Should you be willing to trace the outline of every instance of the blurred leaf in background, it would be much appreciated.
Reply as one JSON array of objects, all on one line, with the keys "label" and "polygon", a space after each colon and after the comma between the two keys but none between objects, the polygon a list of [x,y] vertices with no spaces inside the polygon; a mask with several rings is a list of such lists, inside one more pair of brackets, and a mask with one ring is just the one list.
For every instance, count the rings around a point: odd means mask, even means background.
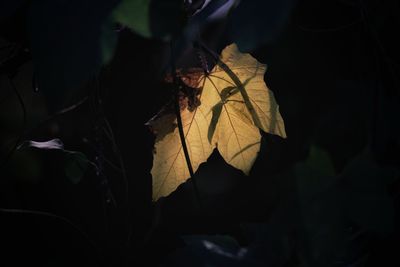
[{"label": "blurred leaf in background", "polygon": [[167,40],[171,39],[171,37],[178,34],[185,24],[185,17],[183,1],[177,0],[123,0],[113,12],[113,18],[119,23],[128,27],[137,33],[145,37],[150,37]]}]

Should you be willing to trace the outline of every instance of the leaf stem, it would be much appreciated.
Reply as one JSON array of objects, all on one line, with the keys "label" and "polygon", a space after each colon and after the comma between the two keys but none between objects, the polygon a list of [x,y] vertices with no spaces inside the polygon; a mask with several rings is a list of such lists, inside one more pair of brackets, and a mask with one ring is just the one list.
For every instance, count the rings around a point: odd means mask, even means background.
[{"label": "leaf stem", "polygon": [[182,146],[190,177],[192,181],[194,192],[194,194],[200,209],[203,207],[197,183],[191,162],[186,142],[185,137],[182,121],[180,110],[179,101],[179,90],[181,86],[177,76],[175,62],[175,56],[174,52],[173,43],[171,43],[171,66],[173,77],[173,81],[175,85],[174,96],[174,104],[175,112],[177,119],[178,128],[180,139]]}]

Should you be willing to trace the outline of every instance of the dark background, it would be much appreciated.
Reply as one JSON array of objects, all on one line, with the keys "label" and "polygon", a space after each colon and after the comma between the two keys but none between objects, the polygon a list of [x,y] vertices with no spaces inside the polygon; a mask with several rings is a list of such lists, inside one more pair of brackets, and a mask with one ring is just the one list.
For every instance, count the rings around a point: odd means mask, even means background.
[{"label": "dark background", "polygon": [[[195,245],[190,253],[184,249],[189,246],[181,236],[194,235],[196,240],[212,240],[228,251],[236,251],[228,241],[215,241],[215,235],[235,238],[239,247],[262,248],[263,253],[236,261],[217,253],[215,266],[400,266],[399,251],[399,135],[399,46],[398,37],[400,7],[397,1],[319,1],[309,0],[297,2],[280,32],[271,40],[256,45],[251,54],[259,61],[268,65],[265,82],[275,95],[285,122],[288,139],[264,134],[260,153],[249,177],[225,163],[216,151],[199,169],[196,178],[202,203],[199,208],[190,179],[168,197],[151,202],[151,176],[153,135],[144,124],[171,98],[171,92],[161,83],[169,61],[169,44],[159,40],[143,38],[124,27],[116,27],[118,40],[114,56],[110,62],[72,93],[66,92],[62,98],[42,91],[34,77],[35,69],[31,59],[26,6],[19,7],[15,13],[1,20],[0,132],[1,142],[0,216],[2,253],[10,262],[1,266],[16,266],[25,261],[46,266],[112,266],[147,265],[196,266],[215,258]],[[89,166],[78,184],[71,183],[64,173],[65,157],[61,151],[30,149],[15,152],[14,143],[26,140],[45,141],[54,138],[62,139],[67,150],[80,151],[99,167],[99,173]],[[228,33],[229,20],[212,21],[202,32],[201,37],[217,54],[233,39]],[[324,155],[328,155],[329,165],[333,165],[333,184],[305,184],[304,188],[318,187],[312,201],[323,204],[307,209],[303,197],[311,192],[302,193],[302,180],[311,177],[325,178]],[[189,47],[177,60],[178,67],[199,65],[195,49]],[[265,237],[260,244],[248,237],[244,225],[257,225],[256,236]],[[26,123],[23,124],[21,104],[12,86],[20,93],[26,113]],[[75,103],[81,103],[66,113],[59,111]],[[358,168],[348,167],[359,157]],[[17,52],[12,52],[6,45],[18,46]],[[283,239],[290,243],[282,248]],[[316,156],[309,151],[321,151]],[[333,253],[342,249],[340,256]]]}]

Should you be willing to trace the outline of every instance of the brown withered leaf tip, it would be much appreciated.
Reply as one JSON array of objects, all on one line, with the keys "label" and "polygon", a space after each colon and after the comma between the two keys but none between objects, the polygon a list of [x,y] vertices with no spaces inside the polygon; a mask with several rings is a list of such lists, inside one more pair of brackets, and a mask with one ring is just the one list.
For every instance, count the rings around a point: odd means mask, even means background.
[{"label": "brown withered leaf tip", "polygon": [[[179,69],[175,72],[178,79],[179,93],[178,91],[180,111],[187,109],[192,112],[201,104],[199,96],[202,89],[199,84],[201,76],[205,74],[204,73],[203,69],[199,68],[190,68],[185,70]],[[168,83],[173,83],[173,78],[172,74],[167,74],[164,80]]]},{"label": "brown withered leaf tip", "polygon": [[[176,72],[176,76],[181,79],[182,82],[186,85],[192,88],[198,88],[199,86],[199,81],[201,76],[204,75],[204,70],[201,68],[190,68],[188,69],[177,69]],[[170,72],[165,76],[164,81],[168,83],[173,83],[173,76]]]},{"label": "brown withered leaf tip", "polygon": [[[177,87],[179,87],[178,96],[179,106],[181,111],[186,109],[192,113],[201,104],[200,97],[202,91],[202,87],[200,87],[200,79],[203,74],[204,76],[204,70],[200,68],[191,68],[187,69],[176,69],[176,77],[179,78]],[[174,107],[174,99],[173,99],[166,104],[165,104],[157,114],[146,123],[152,133],[160,138],[166,134],[167,134],[177,127],[176,118]],[[164,77],[164,81],[169,84],[173,84],[173,75],[169,73]],[[161,125],[163,129],[162,131],[159,130]],[[158,119],[163,118],[162,121]]]}]

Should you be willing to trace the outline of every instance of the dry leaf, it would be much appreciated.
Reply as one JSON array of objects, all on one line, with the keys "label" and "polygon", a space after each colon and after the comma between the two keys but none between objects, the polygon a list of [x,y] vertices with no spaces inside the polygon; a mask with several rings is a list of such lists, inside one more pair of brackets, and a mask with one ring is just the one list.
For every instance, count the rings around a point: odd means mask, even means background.
[{"label": "dry leaf", "polygon": [[[199,165],[207,160],[212,151],[216,147],[226,162],[248,174],[259,152],[261,136],[259,130],[286,137],[283,120],[273,94],[267,87],[264,81],[265,65],[260,63],[249,54],[243,54],[239,52],[236,45],[232,44],[225,48],[220,59],[223,63],[218,65],[208,74],[198,75],[191,73],[189,78],[180,72],[180,77],[184,82],[189,79],[191,87],[195,84],[197,88],[188,88],[196,93],[184,93],[180,99],[180,106],[185,138],[194,172],[198,169]],[[189,174],[178,131],[176,117],[172,109],[167,106],[148,122],[156,135],[154,158],[152,171],[153,181],[153,199],[157,199],[170,193],[175,190],[177,186],[189,178]],[[240,81],[236,81],[224,69],[222,65],[227,66]],[[200,104],[193,107],[189,103],[197,102],[190,98],[196,98]],[[193,82],[193,77],[199,77],[198,83]]]}]

